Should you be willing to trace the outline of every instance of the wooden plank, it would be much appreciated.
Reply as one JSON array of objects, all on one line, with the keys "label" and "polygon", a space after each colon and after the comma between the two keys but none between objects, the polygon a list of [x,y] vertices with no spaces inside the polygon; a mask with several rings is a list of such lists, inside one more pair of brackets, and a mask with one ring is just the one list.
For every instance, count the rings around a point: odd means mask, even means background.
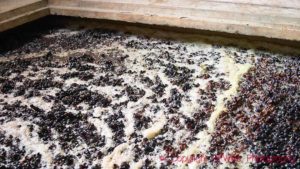
[{"label": "wooden plank", "polygon": [[184,18],[171,17],[167,16],[149,15],[139,14],[133,13],[129,13],[111,10],[101,10],[87,9],[71,7],[52,7],[50,11],[53,15],[76,16],[91,18],[107,19],[112,20],[120,20],[128,22],[142,23],[149,24],[159,25],[174,26],[186,28],[192,28],[206,30],[217,31],[221,31],[230,33],[250,35],[262,36],[266,37],[284,39],[295,40],[300,40],[300,28],[280,27],[276,27],[268,25],[260,25],[256,23],[246,25],[239,22],[222,22],[219,20],[211,20],[213,19],[204,20]]},{"label": "wooden plank", "polygon": [[51,5],[66,6],[70,6],[68,7],[73,6],[78,6],[78,4],[79,4],[81,0],[48,0],[48,4]]},{"label": "wooden plank", "polygon": [[[239,13],[243,13],[256,15],[279,16],[292,17],[296,18],[300,16],[300,10],[294,9],[283,8],[266,6],[259,6],[247,4],[239,4],[231,3],[229,4],[220,2],[198,1],[197,2],[187,1],[185,3],[181,3],[177,0],[171,0],[161,3],[154,3],[150,4],[146,3],[129,3],[125,1],[119,2],[109,2],[105,0],[81,0],[78,4],[73,6],[81,7],[100,8],[105,8],[105,5],[110,4],[110,6],[116,5],[115,9],[116,8],[121,6],[131,8],[134,6],[138,7],[142,7],[143,9],[136,8],[136,10],[140,10],[147,9],[147,7],[167,8],[180,9],[192,9],[205,10],[222,11]],[[160,11],[160,13],[164,14],[164,11]],[[177,10],[174,14],[181,11]],[[127,10],[123,8],[122,10]]]},{"label": "wooden plank", "polygon": [[30,22],[36,19],[49,15],[50,13],[47,0],[25,0],[21,1],[15,0],[2,0],[0,3],[1,8],[0,9],[0,32],[10,29],[25,23]]},{"label": "wooden plank", "polygon": [[24,13],[34,11],[34,10],[43,8],[47,6],[47,1],[45,0],[39,0],[41,1],[36,1],[32,3],[29,3],[25,5],[18,7],[15,6],[16,8],[10,10],[6,10],[5,12],[0,13],[0,22],[10,18],[12,18],[16,16],[24,14]]},{"label": "wooden plank", "polygon": [[296,8],[300,9],[300,5],[299,0],[206,0],[209,1],[219,2],[236,3],[252,4],[256,5],[267,6],[279,7],[284,8]]},{"label": "wooden plank", "polygon": [[9,29],[22,25],[22,24],[30,22],[37,19],[41,18],[50,14],[49,8],[45,7],[40,9],[39,9],[20,15],[17,16],[0,22],[0,32],[2,32]]},{"label": "wooden plank", "polygon": [[0,3],[0,13],[3,13],[9,11],[25,6],[29,4],[32,4],[40,1],[42,0],[1,0]]},{"label": "wooden plank", "polygon": [[[216,31],[249,35],[262,36],[273,38],[278,38],[294,40],[300,40],[299,31],[300,33],[300,10],[293,8],[272,6],[274,2],[261,1],[262,3],[246,0],[237,1],[215,0],[187,0],[183,1],[179,0],[85,0],[69,1],[50,0],[50,6],[51,14],[76,16],[83,17],[116,20],[149,24],[174,26]],[[55,5],[51,4],[53,1]],[[72,5],[67,4],[72,3]],[[193,23],[188,23],[188,21]]]},{"label": "wooden plank", "polygon": [[[86,0],[79,3],[77,7],[85,8],[98,9],[105,9],[118,11],[123,12],[129,12],[141,14],[152,15],[172,16],[180,18],[187,18],[200,19],[204,18],[229,20],[243,21],[251,23],[252,22],[257,22],[258,18],[261,23],[268,24],[287,25],[300,26],[300,18],[296,16],[300,16],[300,10],[279,9],[279,10],[268,7],[260,7],[258,8],[250,6],[250,7],[242,5],[243,6],[227,6],[233,10],[225,10],[224,4],[218,5],[218,4],[207,2],[192,8],[188,4],[182,5],[176,4],[156,5],[133,4],[123,3],[97,2],[93,1],[88,1]],[[257,14],[260,11],[268,11]],[[244,8],[248,10],[236,10],[239,9],[244,9]],[[280,14],[277,13],[280,12]]]},{"label": "wooden plank", "polygon": [[[182,3],[180,4],[188,3],[193,4],[201,2],[222,2],[228,4],[244,4],[260,6],[267,6],[285,8],[300,8],[299,0],[186,0],[188,1],[177,0],[177,3]],[[120,2],[126,3],[145,4],[156,4],[167,3],[175,0],[89,0],[92,1],[98,2],[97,1],[109,2],[122,3]],[[57,1],[63,2],[60,0],[50,0],[59,2]],[[80,0],[82,1],[84,1],[84,0]]]},{"label": "wooden plank", "polygon": [[299,31],[300,33],[300,0],[294,0],[287,1],[283,0],[184,0],[186,1],[178,0],[63,0],[25,0],[21,1],[15,0],[2,0],[0,3],[0,28],[5,23],[13,23],[13,19],[24,17],[28,13],[44,8],[49,8],[51,14],[58,15],[83,17],[114,20],[149,24],[173,26],[232,33],[260,36],[293,40],[300,40]]}]

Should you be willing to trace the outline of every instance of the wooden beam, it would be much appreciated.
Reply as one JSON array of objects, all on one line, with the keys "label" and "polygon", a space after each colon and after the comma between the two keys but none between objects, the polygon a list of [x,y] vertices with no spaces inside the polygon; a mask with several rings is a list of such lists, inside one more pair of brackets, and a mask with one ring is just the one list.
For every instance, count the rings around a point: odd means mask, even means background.
[{"label": "wooden beam", "polygon": [[45,0],[2,0],[0,3],[0,32],[33,20],[50,14],[57,15],[104,19],[154,25],[164,25],[174,27],[190,28],[194,29],[214,31],[255,36],[300,41],[300,1],[296,0],[292,0],[288,1],[284,0],[184,0],[110,0]]},{"label": "wooden beam", "polygon": [[16,0],[2,0],[4,1],[0,1],[0,32],[16,27],[25,23],[30,22],[39,18],[46,16],[50,14],[50,11],[48,7],[48,2],[45,0],[24,0],[20,1]]},{"label": "wooden beam", "polygon": [[[238,2],[227,0],[201,0],[187,0],[183,1],[177,0],[94,0],[71,0],[65,1],[55,0],[51,0],[49,5],[51,14],[56,15],[73,16],[82,17],[103,19],[124,21],[128,22],[171,26],[224,32],[256,36],[262,36],[270,38],[274,38],[300,41],[300,10],[293,8],[276,6],[274,1],[270,2],[264,1],[260,3],[257,1],[253,2],[245,0],[241,0]],[[287,7],[293,4],[287,3]]]}]

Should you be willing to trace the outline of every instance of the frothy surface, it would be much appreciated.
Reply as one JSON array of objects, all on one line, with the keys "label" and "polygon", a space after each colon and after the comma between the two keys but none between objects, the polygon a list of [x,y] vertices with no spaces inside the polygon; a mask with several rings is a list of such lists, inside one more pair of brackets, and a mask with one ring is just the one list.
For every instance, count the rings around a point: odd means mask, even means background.
[{"label": "frothy surface", "polygon": [[[0,100],[0,152],[2,157],[0,165],[10,167],[51,168],[55,166],[81,168],[195,168],[200,167],[217,168],[234,167],[241,168],[266,166],[273,167],[270,163],[258,163],[245,161],[245,157],[250,154],[270,155],[288,155],[299,157],[299,87],[299,72],[300,62],[299,58],[278,55],[265,52],[199,43],[193,43],[155,39],[109,31],[95,30],[72,31],[67,29],[58,29],[14,50],[3,53],[3,60],[0,64],[0,83],[1,87]],[[204,155],[208,159],[203,163],[185,163],[171,161],[180,156],[190,157],[194,154]],[[217,160],[213,157],[220,154],[229,154],[240,155],[242,159],[231,163],[223,159]],[[299,167],[299,160],[293,164],[287,163],[288,167]],[[18,57],[11,62],[5,58]]]}]

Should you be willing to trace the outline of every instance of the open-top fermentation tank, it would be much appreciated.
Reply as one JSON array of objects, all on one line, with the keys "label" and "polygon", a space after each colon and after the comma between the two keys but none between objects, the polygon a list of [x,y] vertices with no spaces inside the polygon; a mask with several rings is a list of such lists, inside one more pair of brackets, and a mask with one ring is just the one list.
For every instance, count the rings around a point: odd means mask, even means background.
[{"label": "open-top fermentation tank", "polygon": [[272,1],[224,0],[208,1],[146,0],[110,0],[89,0],[45,1],[41,0],[7,1],[0,1],[0,85],[0,167],[6,168],[202,168],[300,168],[300,162],[300,98],[299,17],[299,2],[276,0]]}]

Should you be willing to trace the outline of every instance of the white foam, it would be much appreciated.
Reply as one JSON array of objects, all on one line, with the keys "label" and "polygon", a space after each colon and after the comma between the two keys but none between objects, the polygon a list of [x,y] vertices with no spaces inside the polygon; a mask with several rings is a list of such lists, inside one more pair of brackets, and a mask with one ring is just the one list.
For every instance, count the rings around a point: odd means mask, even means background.
[{"label": "white foam", "polygon": [[162,116],[159,116],[159,120],[156,122],[149,128],[143,131],[144,138],[145,137],[149,139],[152,139],[158,135],[159,135],[160,132],[166,123],[167,121],[166,117],[164,115],[160,115]]},{"label": "white foam", "polygon": [[40,153],[42,162],[45,163],[46,167],[49,168],[52,166],[53,154],[50,153],[49,149],[49,145],[46,144],[41,141],[38,136],[36,132],[31,132],[32,136],[30,136],[30,132],[28,127],[26,126],[32,123],[30,123],[19,119],[14,120],[16,121],[11,121],[3,124],[0,126],[0,130],[1,130],[5,131],[7,136],[12,135],[12,136],[20,139],[20,144],[24,146],[25,146],[26,154],[31,154],[31,152],[36,153]]}]

